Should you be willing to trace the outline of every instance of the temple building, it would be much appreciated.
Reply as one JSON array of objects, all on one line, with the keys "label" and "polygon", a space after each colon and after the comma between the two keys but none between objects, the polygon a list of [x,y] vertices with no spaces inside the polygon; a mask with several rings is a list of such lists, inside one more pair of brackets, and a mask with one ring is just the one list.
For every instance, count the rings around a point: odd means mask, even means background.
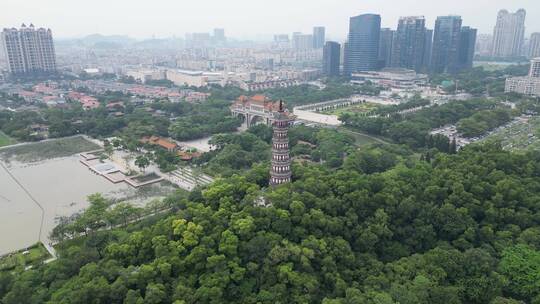
[{"label": "temple building", "polygon": [[258,124],[263,123],[269,126],[272,125],[279,110],[279,102],[272,101],[271,99],[264,95],[258,95],[250,96],[240,96],[230,107],[231,112],[234,117],[241,117],[247,128]]},{"label": "temple building", "polygon": [[270,186],[274,186],[291,182],[291,163],[289,147],[288,129],[291,121],[291,118],[289,114],[284,108],[283,102],[280,100],[278,112],[274,112],[274,119],[272,124],[273,128],[272,149],[272,154],[270,174]]}]

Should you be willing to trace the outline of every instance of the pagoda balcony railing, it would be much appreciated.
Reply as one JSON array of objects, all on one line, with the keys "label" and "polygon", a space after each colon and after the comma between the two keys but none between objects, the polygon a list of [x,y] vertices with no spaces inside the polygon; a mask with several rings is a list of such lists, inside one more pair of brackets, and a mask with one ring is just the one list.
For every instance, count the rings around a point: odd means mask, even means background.
[{"label": "pagoda balcony railing", "polygon": [[274,165],[279,166],[289,166],[291,165],[291,161],[290,160],[286,160],[282,161],[272,160],[271,163],[274,167]]},{"label": "pagoda balcony railing", "polygon": [[272,170],[271,175],[271,177],[284,178],[290,178],[292,174],[291,173],[291,172],[280,173],[274,172]]}]

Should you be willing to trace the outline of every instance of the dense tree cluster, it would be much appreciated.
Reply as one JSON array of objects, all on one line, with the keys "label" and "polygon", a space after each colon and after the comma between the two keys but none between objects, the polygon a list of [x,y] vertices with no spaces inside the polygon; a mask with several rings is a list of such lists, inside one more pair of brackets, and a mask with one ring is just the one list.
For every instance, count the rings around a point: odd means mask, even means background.
[{"label": "dense tree cluster", "polygon": [[237,134],[220,134],[213,136],[209,143],[215,147],[213,151],[204,154],[197,162],[205,165],[205,170],[212,175],[230,176],[236,172],[243,170],[248,170],[253,164],[269,160],[270,158],[270,144],[264,141],[255,135],[249,132]]},{"label": "dense tree cluster", "polygon": [[326,101],[342,98],[347,98],[354,94],[378,95],[381,89],[375,86],[368,84],[355,86],[347,83],[333,82],[329,82],[323,89],[319,89],[318,87],[306,84],[284,88],[271,89],[263,92],[272,99],[277,100],[282,99],[286,101],[289,108],[299,105],[307,104]]},{"label": "dense tree cluster", "polygon": [[434,85],[441,85],[443,81],[450,81],[454,82],[454,85],[446,87],[445,90],[450,93],[454,93],[456,88],[455,82],[457,82],[457,88],[473,95],[480,96],[487,94],[491,96],[499,96],[504,95],[505,81],[506,77],[517,76],[523,76],[527,74],[529,69],[529,65],[511,65],[504,69],[494,70],[493,71],[487,70],[482,67],[478,67],[464,71],[456,75],[439,74],[431,76],[430,82]]},{"label": "dense tree cluster", "polygon": [[[260,124],[249,128],[245,133],[221,134],[214,135],[209,142],[214,149],[197,160],[196,163],[204,166],[204,170],[209,174],[215,176],[229,176],[251,168],[255,163],[265,166],[260,169],[268,171],[267,166],[269,162],[271,151],[272,129],[268,126]],[[291,128],[289,132],[291,156],[318,163],[323,163],[329,167],[334,168],[341,166],[345,157],[353,147],[353,140],[349,135],[333,130],[321,128],[313,128],[300,125]]]},{"label": "dense tree cluster", "polygon": [[449,138],[444,135],[440,134],[431,134],[427,137],[426,142],[426,148],[429,149],[435,149],[435,152],[436,151],[453,154],[457,152],[457,146],[456,139],[449,140]]},{"label": "dense tree cluster", "polygon": [[0,129],[6,134],[12,137],[23,140],[32,139],[30,133],[31,133],[28,127],[33,124],[42,122],[43,120],[37,112],[30,111],[18,112],[4,111],[0,111]]},{"label": "dense tree cluster", "polygon": [[164,200],[155,199],[147,204],[144,208],[136,206],[126,202],[117,202],[105,198],[100,194],[93,194],[88,197],[89,207],[81,212],[69,217],[61,217],[58,224],[53,230],[51,234],[51,239],[55,241],[61,241],[74,238],[81,236],[101,238],[101,235],[96,235],[98,231],[118,227],[126,227],[129,223],[140,220],[143,217],[157,214],[165,210],[173,209],[175,205],[175,200],[179,200],[186,197],[184,190],[179,190]]},{"label": "dense tree cluster", "polygon": [[170,135],[174,138],[180,140],[187,140],[199,138],[217,133],[235,131],[242,123],[240,119],[231,116],[228,107],[224,107],[215,109],[209,109],[205,107],[204,109],[198,110],[191,113],[187,116],[180,117],[172,123],[169,129]]},{"label": "dense tree cluster", "polygon": [[420,96],[416,95],[405,103],[401,103],[397,105],[385,106],[377,108],[374,112],[374,114],[385,116],[390,115],[406,110],[423,107],[430,105],[430,101],[426,99],[422,99]]},{"label": "dense tree cluster", "polygon": [[291,152],[293,156],[300,156],[304,155],[309,156],[309,159],[315,162],[321,162],[331,168],[336,168],[342,165],[344,158],[353,148],[354,140],[350,135],[335,130],[322,128],[314,128],[303,126],[297,126],[290,129],[290,144],[292,148]]},{"label": "dense tree cluster", "polygon": [[366,117],[356,114],[346,113],[342,114],[340,118],[346,126],[371,134],[389,137],[398,143],[405,144],[416,148],[425,147],[429,132],[434,128],[456,123],[464,118],[470,117],[478,111],[492,109],[497,106],[497,102],[484,99],[472,99],[464,101],[452,101],[442,105],[436,105],[428,108],[424,108],[416,112],[405,115],[392,115],[389,117]]},{"label": "dense tree cluster", "polygon": [[463,136],[467,137],[471,137],[480,136],[497,127],[505,124],[509,122],[512,118],[512,114],[510,110],[502,108],[498,108],[493,110],[486,110],[480,111],[476,113],[469,117],[461,119],[457,124],[457,129]]},{"label": "dense tree cluster", "polygon": [[[0,296],[4,303],[313,303],[338,304],[359,303],[374,304],[521,303],[540,303],[540,166],[540,152],[516,154],[504,151],[495,145],[469,146],[455,155],[439,154],[430,162],[414,160],[401,155],[405,151],[376,148],[363,149],[347,159],[342,169],[335,171],[318,165],[294,166],[294,183],[261,192],[256,172],[219,180],[206,190],[193,192],[188,200],[176,200],[178,212],[154,224],[128,234],[102,230],[103,238],[86,237],[66,248],[58,261],[20,273],[0,273]],[[265,197],[266,207],[259,206],[261,196]]]},{"label": "dense tree cluster", "polygon": [[[212,100],[203,104],[193,104],[185,102],[156,101],[148,106],[135,106],[129,102],[123,102],[123,95],[116,95],[113,91],[99,97],[102,103],[99,108],[90,110],[83,110],[79,104],[72,104],[69,108],[63,109],[53,108],[37,111],[22,111],[18,112],[0,111],[0,129],[8,135],[23,141],[37,140],[42,139],[41,135],[32,130],[32,125],[43,125],[48,127],[49,137],[62,137],[80,134],[86,134],[94,137],[123,136],[132,141],[137,141],[143,136],[157,135],[165,137],[169,136],[182,140],[198,138],[221,132],[234,131],[241,124],[239,120],[230,116],[229,106],[230,102],[221,100]],[[107,108],[106,104],[119,101],[124,104],[115,108]],[[113,112],[122,114],[117,117]]]},{"label": "dense tree cluster", "polygon": [[25,103],[24,98],[23,98],[17,95],[11,95],[5,92],[1,91],[0,92],[0,104],[1,106],[10,107],[18,107]]}]

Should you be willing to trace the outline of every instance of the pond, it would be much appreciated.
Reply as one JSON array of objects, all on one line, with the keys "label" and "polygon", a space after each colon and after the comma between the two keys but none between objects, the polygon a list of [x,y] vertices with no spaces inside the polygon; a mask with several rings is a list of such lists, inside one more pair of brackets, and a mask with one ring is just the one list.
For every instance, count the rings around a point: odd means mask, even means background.
[{"label": "pond", "polygon": [[[69,216],[87,207],[87,196],[94,193],[102,193],[105,197],[117,198],[133,196],[136,190],[124,183],[114,184],[104,178],[93,173],[85,166],[79,163],[79,155],[74,156],[51,159],[33,163],[23,163],[11,161],[7,164],[0,159],[1,164],[0,169],[0,255],[32,245],[40,239],[48,243],[48,236],[56,224],[56,219],[60,216]],[[43,213],[43,227],[40,231]],[[31,198],[35,198],[36,202]]]}]

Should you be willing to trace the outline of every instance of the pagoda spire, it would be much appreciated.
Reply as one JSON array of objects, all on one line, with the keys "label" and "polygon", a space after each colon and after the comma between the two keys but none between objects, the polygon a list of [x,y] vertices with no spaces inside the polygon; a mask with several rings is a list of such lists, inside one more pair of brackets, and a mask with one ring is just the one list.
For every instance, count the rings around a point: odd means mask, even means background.
[{"label": "pagoda spire", "polygon": [[289,146],[288,130],[291,119],[285,111],[283,100],[279,100],[279,109],[277,113],[275,112],[273,123],[272,154],[270,174],[270,185],[274,186],[290,182],[292,174],[291,169],[291,164]]}]

